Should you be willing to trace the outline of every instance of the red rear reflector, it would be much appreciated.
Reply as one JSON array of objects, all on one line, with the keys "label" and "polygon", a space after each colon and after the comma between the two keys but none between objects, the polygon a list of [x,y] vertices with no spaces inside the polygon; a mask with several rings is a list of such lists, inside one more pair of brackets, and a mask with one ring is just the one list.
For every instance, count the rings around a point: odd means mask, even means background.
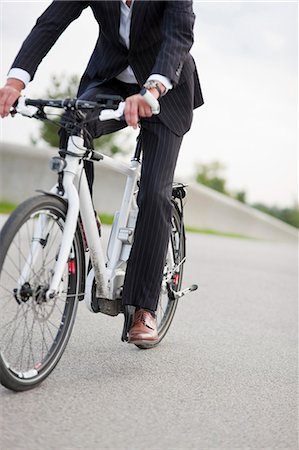
[{"label": "red rear reflector", "polygon": [[76,270],[75,264],[75,260],[73,259],[69,261],[68,266],[69,273],[74,274],[75,274]]},{"label": "red rear reflector", "polygon": [[173,282],[175,286],[178,286],[179,280],[179,274],[177,274],[179,273],[175,274],[173,278]]}]

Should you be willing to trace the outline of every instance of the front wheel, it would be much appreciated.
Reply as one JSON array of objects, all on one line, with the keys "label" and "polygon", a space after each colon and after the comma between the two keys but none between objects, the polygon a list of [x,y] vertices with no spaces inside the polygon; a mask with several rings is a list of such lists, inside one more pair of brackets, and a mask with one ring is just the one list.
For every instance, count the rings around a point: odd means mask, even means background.
[{"label": "front wheel", "polygon": [[5,224],[0,235],[1,248],[0,257],[0,382],[4,387],[17,391],[29,390],[42,382],[55,367],[62,355],[71,333],[75,318],[79,294],[85,274],[84,265],[84,255],[81,232],[77,228],[70,253],[61,281],[58,294],[54,298],[48,299],[46,293],[53,277],[55,264],[59,253],[65,223],[67,206],[61,199],[48,195],[42,195],[28,200],[21,204],[12,214]]},{"label": "front wheel", "polygon": [[140,349],[145,349],[157,346],[165,336],[172,322],[177,307],[178,299],[173,299],[172,292],[175,291],[179,291],[181,287],[183,274],[183,265],[185,261],[185,231],[181,213],[175,201],[173,203],[173,213],[171,223],[171,231],[163,277],[162,286],[156,313],[159,339],[157,342],[137,345]]}]

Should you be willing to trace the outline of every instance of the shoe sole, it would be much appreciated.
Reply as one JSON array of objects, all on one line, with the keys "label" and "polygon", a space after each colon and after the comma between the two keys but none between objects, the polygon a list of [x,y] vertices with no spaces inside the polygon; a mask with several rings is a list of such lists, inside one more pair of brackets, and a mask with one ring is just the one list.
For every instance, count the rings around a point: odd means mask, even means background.
[{"label": "shoe sole", "polygon": [[130,344],[141,345],[149,345],[154,344],[159,342],[159,337],[158,339],[154,339],[150,340],[149,339],[145,340],[130,340],[126,341]]}]

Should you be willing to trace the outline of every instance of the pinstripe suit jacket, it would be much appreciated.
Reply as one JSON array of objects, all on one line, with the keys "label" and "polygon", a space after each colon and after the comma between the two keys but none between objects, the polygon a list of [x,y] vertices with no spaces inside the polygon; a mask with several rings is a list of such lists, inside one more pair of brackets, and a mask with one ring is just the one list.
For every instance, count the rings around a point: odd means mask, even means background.
[{"label": "pinstripe suit jacket", "polygon": [[119,41],[120,1],[67,1],[55,0],[40,17],[29,35],[23,44],[12,66],[26,70],[33,78],[39,64],[68,25],[80,15],[83,9],[90,7],[100,27],[100,31],[98,40],[80,84],[79,94],[85,90],[89,83],[96,79],[102,82],[112,79],[130,65],[140,86],[144,83],[150,74],[158,73],[169,78],[175,87],[166,96],[161,99],[161,107],[160,120],[178,135],[182,135],[190,128],[193,108],[200,106],[203,102],[200,86],[194,61],[189,52],[193,42],[193,26],[195,17],[192,8],[192,0],[157,1],[135,0],[132,13],[129,50]]}]

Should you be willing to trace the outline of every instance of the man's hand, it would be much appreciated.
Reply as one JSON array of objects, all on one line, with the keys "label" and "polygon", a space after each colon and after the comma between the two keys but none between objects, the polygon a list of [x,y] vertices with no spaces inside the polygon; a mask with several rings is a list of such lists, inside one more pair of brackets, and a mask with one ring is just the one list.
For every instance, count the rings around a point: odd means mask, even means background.
[{"label": "man's hand", "polygon": [[[139,117],[152,117],[152,112],[151,108],[148,104],[140,94],[136,94],[127,98],[125,102],[125,118],[128,125],[134,127],[132,128],[137,128],[138,121]],[[157,89],[153,88],[148,90],[156,99],[160,98]],[[165,86],[161,83],[159,83],[160,88],[162,93],[166,90]]]},{"label": "man's hand", "polygon": [[25,87],[23,82],[17,79],[9,78],[6,83],[4,87],[0,89],[0,117],[4,118],[9,115],[11,108],[15,102],[21,94],[22,89]]},{"label": "man's hand", "polygon": [[125,102],[125,118],[128,125],[134,127],[132,128],[137,128],[138,121],[139,117],[152,117],[152,112],[151,108],[148,104],[140,94],[136,94],[127,98]]}]

